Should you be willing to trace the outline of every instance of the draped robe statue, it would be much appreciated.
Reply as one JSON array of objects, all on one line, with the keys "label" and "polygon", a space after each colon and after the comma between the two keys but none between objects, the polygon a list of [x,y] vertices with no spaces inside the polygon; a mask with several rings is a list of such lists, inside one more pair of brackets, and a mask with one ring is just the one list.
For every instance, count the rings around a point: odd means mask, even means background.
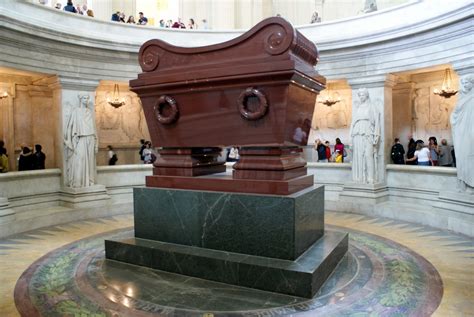
[{"label": "draped robe statue", "polygon": [[353,179],[356,183],[373,184],[378,180],[377,163],[378,149],[380,140],[381,132],[380,114],[374,102],[370,98],[368,90],[364,88],[358,90],[357,94],[360,101],[356,107],[353,115],[350,135],[352,139],[353,154],[352,163],[352,171]]},{"label": "draped robe statue", "polygon": [[474,186],[474,88],[474,75],[467,75],[461,78],[461,94],[459,95],[457,104],[451,115],[451,121],[453,141],[456,158],[457,176],[460,182],[462,189],[467,189],[466,186],[472,190]]},{"label": "draped robe statue", "polygon": [[89,106],[90,98],[88,95],[79,95],[79,107],[74,107],[67,121],[64,137],[66,161],[66,186],[74,188],[78,188],[91,186],[95,184],[96,170],[96,155],[98,148],[96,129],[95,125],[94,114]]}]

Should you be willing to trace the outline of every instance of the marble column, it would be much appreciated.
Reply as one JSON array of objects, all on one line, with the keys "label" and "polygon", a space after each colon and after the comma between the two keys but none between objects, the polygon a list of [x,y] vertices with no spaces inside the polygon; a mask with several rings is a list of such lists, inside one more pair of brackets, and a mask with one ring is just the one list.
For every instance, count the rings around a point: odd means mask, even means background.
[{"label": "marble column", "polygon": [[[451,230],[465,233],[472,236],[474,233],[474,228],[472,224],[474,221],[474,185],[465,183],[474,180],[474,171],[472,167],[474,163],[474,144],[472,130],[472,121],[474,118],[474,62],[472,58],[467,58],[452,64],[453,68],[459,77],[460,81],[459,86],[454,87],[459,90],[457,97],[457,104],[453,111],[451,120],[455,150],[456,151],[456,144],[462,143],[462,149],[456,152],[456,158],[462,156],[462,161],[457,160],[457,187],[446,187],[445,190],[439,192],[438,200],[433,205],[435,212],[442,216],[447,214],[453,216],[448,219],[445,227]],[[458,165],[465,163],[464,168]]]},{"label": "marble column", "polygon": [[[365,162],[365,158],[362,164],[354,162],[352,166],[352,173],[353,177],[352,181],[346,183],[341,194],[341,199],[356,203],[363,203],[376,204],[384,201],[388,199],[388,192],[386,184],[386,165],[390,163],[390,150],[393,142],[392,127],[392,89],[396,82],[396,76],[389,74],[384,75],[363,77],[347,80],[352,89],[352,121],[351,125],[352,129],[357,129],[356,120],[362,116],[358,109],[359,105],[365,101],[361,99],[361,94],[368,94],[370,105],[370,110],[366,113],[370,113],[372,129],[374,129],[374,135],[369,139],[374,148],[367,145],[362,144],[355,138],[351,139],[356,143],[352,145],[353,149],[353,157],[358,146],[359,147],[367,146],[366,155],[372,155],[373,168],[373,172],[367,171],[371,166]],[[366,176],[361,177],[362,174]]]},{"label": "marble column", "polygon": [[[105,186],[96,183],[87,186],[71,188],[68,181],[71,170],[68,171],[67,166],[66,147],[64,142],[64,138],[67,122],[72,113],[74,108],[79,106],[79,96],[89,96],[90,104],[95,125],[95,112],[94,105],[96,89],[99,83],[97,80],[84,79],[58,76],[58,80],[49,86],[53,89],[53,102],[55,105],[56,111],[52,114],[59,123],[58,127],[57,140],[57,157],[63,158],[60,161],[60,167],[62,171],[62,180],[61,199],[62,205],[75,208],[82,207],[100,206],[110,198],[107,193]],[[96,169],[96,161],[92,169]]]},{"label": "marble column", "polygon": [[15,148],[14,127],[14,101],[16,94],[15,83],[0,83],[0,93],[7,92],[8,96],[6,98],[0,99],[0,109],[1,113],[0,116],[1,120],[0,123],[1,135],[0,139],[3,139],[5,143],[5,148],[7,149],[7,153],[9,157],[9,170],[12,171],[16,170]]}]

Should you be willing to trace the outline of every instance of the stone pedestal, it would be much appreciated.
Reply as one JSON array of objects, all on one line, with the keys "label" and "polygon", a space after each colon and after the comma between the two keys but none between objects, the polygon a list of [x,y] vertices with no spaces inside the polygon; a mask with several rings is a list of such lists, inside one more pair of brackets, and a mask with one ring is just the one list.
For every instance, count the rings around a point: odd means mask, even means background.
[{"label": "stone pedestal", "polygon": [[89,187],[77,188],[63,187],[60,192],[61,200],[61,205],[72,208],[97,207],[103,206],[108,202],[110,198],[104,185],[94,185]]},{"label": "stone pedestal", "polygon": [[9,208],[9,205],[8,198],[2,197],[0,197],[0,223],[2,223],[14,220],[15,218],[15,213],[13,209]]},{"label": "stone pedestal", "polygon": [[312,187],[294,194],[285,196],[258,195],[224,192],[211,192],[154,188],[136,188],[134,192],[135,238],[122,241],[106,241],[106,257],[110,259],[196,277],[253,288],[310,298],[316,293],[347,251],[348,247],[348,234],[330,233],[324,232],[324,187]]},{"label": "stone pedestal", "polygon": [[360,184],[351,182],[344,185],[343,190],[339,197],[342,201],[346,201],[355,204],[360,204],[375,205],[383,202],[388,201],[389,196],[388,187],[384,184]]}]

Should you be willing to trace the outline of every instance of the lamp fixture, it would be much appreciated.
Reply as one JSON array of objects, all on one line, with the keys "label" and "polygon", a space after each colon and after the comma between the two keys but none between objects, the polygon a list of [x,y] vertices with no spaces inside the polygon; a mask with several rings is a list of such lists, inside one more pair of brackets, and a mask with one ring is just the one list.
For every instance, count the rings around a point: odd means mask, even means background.
[{"label": "lamp fixture", "polygon": [[114,85],[113,99],[107,98],[107,102],[112,106],[115,108],[118,108],[124,105],[125,105],[125,99],[123,98],[120,99],[120,96],[119,85],[117,84]]},{"label": "lamp fixture", "polygon": [[8,97],[8,93],[5,91],[0,95],[0,99],[3,99]]},{"label": "lamp fixture", "polygon": [[333,97],[330,92],[329,85],[328,86],[326,93],[326,98],[321,101],[319,101],[317,102],[325,105],[329,107],[341,101],[341,99],[339,96],[336,98]]},{"label": "lamp fixture", "polygon": [[457,94],[458,90],[452,88],[452,83],[451,72],[449,68],[445,69],[445,73],[441,90],[437,89],[434,89],[433,93],[440,96],[445,98],[449,98],[452,96]]}]

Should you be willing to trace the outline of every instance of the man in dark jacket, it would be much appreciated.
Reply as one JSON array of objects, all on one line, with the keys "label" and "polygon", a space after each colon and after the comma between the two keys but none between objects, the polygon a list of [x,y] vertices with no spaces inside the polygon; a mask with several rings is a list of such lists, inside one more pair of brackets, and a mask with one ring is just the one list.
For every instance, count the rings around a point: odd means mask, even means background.
[{"label": "man in dark jacket", "polygon": [[45,162],[46,156],[42,151],[42,146],[38,144],[35,145],[34,162],[34,169],[45,169]]},{"label": "man in dark jacket", "polygon": [[72,0],[68,0],[66,6],[64,6],[63,10],[69,12],[73,13],[77,13],[77,11],[73,4]]},{"label": "man in dark jacket", "polygon": [[399,138],[395,138],[395,143],[392,147],[391,152],[391,157],[394,164],[405,164],[404,156],[405,152],[403,145],[400,144],[400,142]]}]

